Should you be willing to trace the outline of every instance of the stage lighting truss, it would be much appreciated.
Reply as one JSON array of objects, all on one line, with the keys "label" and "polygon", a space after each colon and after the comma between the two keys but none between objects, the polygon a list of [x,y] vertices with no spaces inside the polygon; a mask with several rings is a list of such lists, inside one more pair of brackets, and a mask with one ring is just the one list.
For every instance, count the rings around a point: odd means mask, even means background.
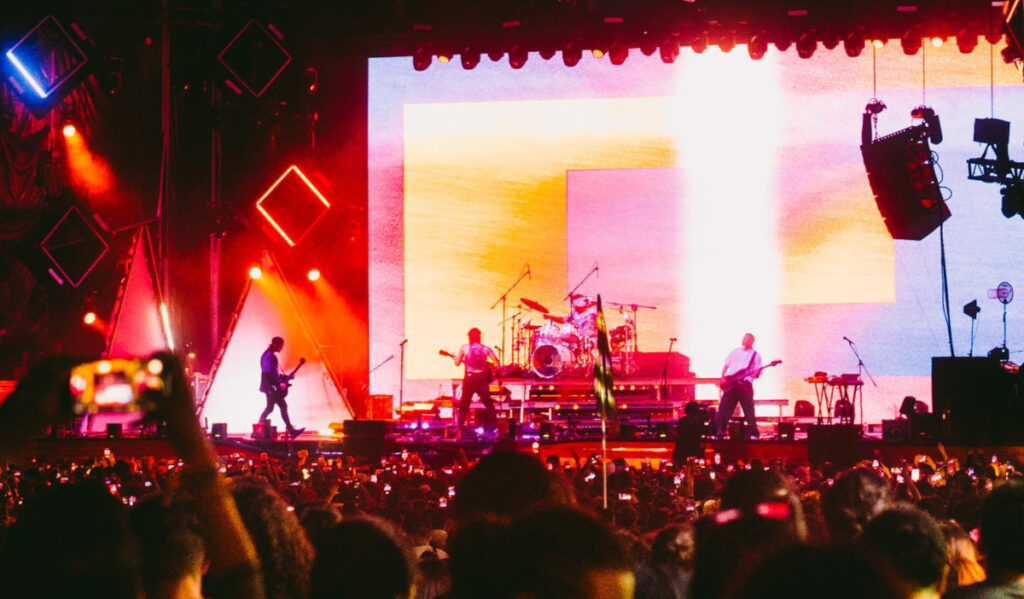
[{"label": "stage lighting truss", "polygon": [[12,72],[9,81],[28,107],[38,115],[44,114],[86,75],[86,69],[89,59],[81,44],[86,39],[79,29],[72,27],[79,39],[75,39],[53,15],[48,15],[5,52],[5,57]]},{"label": "stage lighting truss", "polygon": [[77,207],[71,206],[40,243],[40,248],[53,264],[56,271],[50,269],[49,273],[59,285],[66,282],[76,289],[92,271],[109,249],[108,244],[85,215]]},{"label": "stage lighting truss", "polygon": [[[259,98],[280,75],[292,60],[292,56],[287,52],[280,42],[284,35],[272,24],[267,27],[252,19],[231,39],[218,55],[218,60],[241,85],[254,97]],[[225,84],[237,93],[242,93],[229,78]]]},{"label": "stage lighting truss", "polygon": [[315,225],[326,213],[332,205],[309,180],[296,165],[292,165],[272,184],[256,202],[256,208],[289,246],[294,247]]}]

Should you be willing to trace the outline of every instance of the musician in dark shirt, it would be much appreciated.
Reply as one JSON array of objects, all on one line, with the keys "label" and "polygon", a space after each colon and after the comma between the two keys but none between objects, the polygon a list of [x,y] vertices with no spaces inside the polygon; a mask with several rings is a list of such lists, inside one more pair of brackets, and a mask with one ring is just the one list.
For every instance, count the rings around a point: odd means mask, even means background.
[{"label": "musician in dark shirt", "polygon": [[493,350],[481,343],[481,331],[474,327],[468,333],[469,342],[461,347],[458,353],[454,358],[456,366],[465,364],[465,372],[463,380],[462,389],[456,417],[458,430],[460,435],[474,395],[478,395],[485,408],[486,414],[483,425],[488,434],[493,434],[496,429],[496,414],[489,387],[491,378],[490,371],[491,365],[498,366],[499,362]]},{"label": "musician in dark shirt", "polygon": [[268,347],[261,356],[261,376],[260,391],[264,393],[267,403],[259,421],[262,422],[266,420],[273,410],[275,405],[280,408],[281,416],[286,425],[288,434],[294,438],[304,432],[306,428],[297,428],[293,426],[290,420],[286,401],[287,389],[285,385],[290,378],[281,372],[279,365],[277,354],[284,346],[283,338],[275,336]]}]

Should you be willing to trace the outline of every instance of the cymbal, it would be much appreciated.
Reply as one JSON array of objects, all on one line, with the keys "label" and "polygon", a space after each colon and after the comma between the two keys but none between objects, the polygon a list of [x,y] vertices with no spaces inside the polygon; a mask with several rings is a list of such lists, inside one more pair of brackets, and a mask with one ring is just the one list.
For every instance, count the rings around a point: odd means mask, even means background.
[{"label": "cymbal", "polygon": [[548,314],[549,310],[541,304],[535,301],[525,298],[521,298],[522,303],[527,307],[543,314]]},{"label": "cymbal", "polygon": [[565,322],[565,318],[560,316],[553,316],[548,314],[544,314],[544,318],[552,321],[560,323],[564,323]]},{"label": "cymbal", "polygon": [[527,324],[522,326],[522,329],[527,330],[537,330],[543,327],[540,325]]}]

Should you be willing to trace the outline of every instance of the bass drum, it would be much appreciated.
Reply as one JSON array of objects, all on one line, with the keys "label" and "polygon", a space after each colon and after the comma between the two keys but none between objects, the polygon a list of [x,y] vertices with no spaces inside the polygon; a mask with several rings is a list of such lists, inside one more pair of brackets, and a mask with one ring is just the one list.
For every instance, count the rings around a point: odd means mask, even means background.
[{"label": "bass drum", "polygon": [[545,344],[537,346],[532,355],[532,364],[533,370],[540,378],[549,379],[556,377],[573,364],[573,355],[571,350],[566,346],[559,344]]}]

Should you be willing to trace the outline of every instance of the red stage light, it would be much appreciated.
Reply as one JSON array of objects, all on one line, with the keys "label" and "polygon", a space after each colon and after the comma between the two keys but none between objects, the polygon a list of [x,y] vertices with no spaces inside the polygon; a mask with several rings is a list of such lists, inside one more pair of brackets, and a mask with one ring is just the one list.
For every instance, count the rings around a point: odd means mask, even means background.
[{"label": "red stage light", "polygon": [[90,311],[84,314],[83,318],[83,322],[87,325],[91,325],[95,323],[97,319],[96,312]]},{"label": "red stage light", "polygon": [[64,125],[62,132],[66,138],[70,138],[75,136],[77,132],[76,128],[73,124],[69,124]]},{"label": "red stage light", "polygon": [[249,274],[250,279],[256,280],[261,278],[262,274],[262,269],[258,266],[254,266],[249,269],[248,275]]},{"label": "red stage light", "polygon": [[315,268],[308,271],[307,278],[311,281],[316,281],[320,279],[321,275],[320,271]]},{"label": "red stage light", "polygon": [[[322,195],[297,166],[292,165],[278,178],[256,202],[256,208],[289,245],[293,247],[309,231],[331,206],[327,199]],[[278,187],[288,180],[282,189]],[[294,173],[295,177],[288,177]]]}]

